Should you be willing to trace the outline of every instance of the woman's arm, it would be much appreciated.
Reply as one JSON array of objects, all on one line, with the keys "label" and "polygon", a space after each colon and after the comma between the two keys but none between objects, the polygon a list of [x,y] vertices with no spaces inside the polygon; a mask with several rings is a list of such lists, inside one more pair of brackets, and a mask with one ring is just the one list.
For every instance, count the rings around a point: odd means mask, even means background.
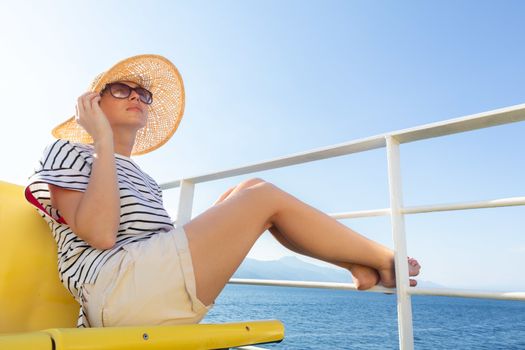
[{"label": "woman's arm", "polygon": [[49,185],[52,205],[57,208],[75,234],[94,248],[101,249],[109,249],[115,244],[120,218],[120,202],[114,157],[111,145],[96,147],[90,179],[86,191],[80,192],[61,188],[53,185]]},{"label": "woman's arm", "polygon": [[61,188],[53,185],[49,185],[52,205],[59,211],[75,234],[93,247],[99,249],[109,249],[115,244],[120,218],[120,200],[114,153],[113,136],[111,128],[106,118],[98,104],[100,97],[96,94],[89,93],[82,95],[79,99],[77,107],[77,121],[93,136],[95,151],[89,182],[85,193]]}]

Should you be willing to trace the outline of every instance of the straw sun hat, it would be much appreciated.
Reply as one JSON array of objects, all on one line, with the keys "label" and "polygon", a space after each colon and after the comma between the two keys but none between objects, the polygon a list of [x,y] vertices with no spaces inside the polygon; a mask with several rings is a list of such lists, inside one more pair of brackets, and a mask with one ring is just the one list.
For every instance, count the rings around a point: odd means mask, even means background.
[{"label": "straw sun hat", "polygon": [[[148,105],[148,117],[146,126],[140,129],[137,133],[132,155],[138,155],[150,152],[158,148],[168,141],[176,130],[182,118],[185,104],[185,98],[183,82],[180,74],[174,64],[162,56],[149,54],[130,57],[119,62],[109,69],[96,77],[89,88],[90,92],[99,92],[109,83],[119,81],[128,81],[136,83],[152,92],[153,98],[152,104]],[[72,117],[56,127],[51,131],[54,137],[80,143],[92,143],[94,139],[75,121],[75,117]]]}]

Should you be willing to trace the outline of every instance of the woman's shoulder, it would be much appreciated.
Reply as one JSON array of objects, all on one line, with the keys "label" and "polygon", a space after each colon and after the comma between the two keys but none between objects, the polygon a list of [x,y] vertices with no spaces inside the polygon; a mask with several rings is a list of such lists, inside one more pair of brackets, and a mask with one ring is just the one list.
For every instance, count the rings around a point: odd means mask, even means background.
[{"label": "woman's shoulder", "polygon": [[82,145],[77,144],[63,139],[57,139],[49,143],[46,147],[40,159],[33,167],[33,171],[29,177],[29,185],[43,183],[41,182],[50,183],[64,187],[64,183],[73,184],[71,183],[79,184],[88,183],[80,179],[89,177],[91,172],[92,158]]},{"label": "woman's shoulder", "polygon": [[75,151],[82,153],[86,155],[93,155],[93,149],[92,145],[73,142],[66,139],[57,139],[52,142],[46,145],[44,154],[55,153],[61,153]]},{"label": "woman's shoulder", "polygon": [[93,161],[93,148],[89,145],[77,143],[64,139],[58,139],[49,143],[45,148],[40,160],[38,168],[49,169],[62,168],[67,165],[71,166],[75,165],[75,166],[79,165],[84,168],[82,169],[89,168]]}]

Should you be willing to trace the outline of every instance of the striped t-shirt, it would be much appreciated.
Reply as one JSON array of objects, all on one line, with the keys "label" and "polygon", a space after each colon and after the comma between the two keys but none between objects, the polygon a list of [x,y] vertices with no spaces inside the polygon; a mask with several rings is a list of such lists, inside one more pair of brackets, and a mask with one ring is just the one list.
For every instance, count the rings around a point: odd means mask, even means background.
[{"label": "striped t-shirt", "polygon": [[87,188],[92,168],[94,147],[90,145],[73,143],[69,141],[59,139],[47,147],[26,188],[26,199],[37,207],[51,229],[58,248],[58,268],[61,281],[81,306],[77,327],[88,327],[89,323],[85,317],[81,290],[84,283],[94,283],[104,263],[127,244],[147,239],[160,232],[166,232],[174,229],[172,221],[163,206],[162,193],[159,186],[150,176],[143,172],[135,162],[128,157],[115,154],[120,200],[120,222],[114,247],[104,250],[93,248],[74,233],[61,216],[57,209],[52,207],[48,183],[67,189],[84,192]]}]

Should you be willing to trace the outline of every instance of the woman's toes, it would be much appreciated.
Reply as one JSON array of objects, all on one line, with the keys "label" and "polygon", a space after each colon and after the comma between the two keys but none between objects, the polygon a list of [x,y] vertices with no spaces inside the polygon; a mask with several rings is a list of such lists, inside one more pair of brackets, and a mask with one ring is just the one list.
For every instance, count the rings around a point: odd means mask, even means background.
[{"label": "woman's toes", "polygon": [[[379,274],[381,278],[381,283],[384,287],[389,288],[394,288],[396,285],[395,274],[393,265],[394,265],[392,260],[392,265],[391,269],[379,270]],[[419,275],[421,266],[417,260],[409,257],[407,258],[408,264],[409,276],[411,277]],[[414,279],[409,279],[409,283],[411,287],[417,286],[417,281]]]},{"label": "woman's toes", "polygon": [[412,258],[408,258],[409,272],[409,276],[417,276],[420,272],[421,266],[417,260]]}]

